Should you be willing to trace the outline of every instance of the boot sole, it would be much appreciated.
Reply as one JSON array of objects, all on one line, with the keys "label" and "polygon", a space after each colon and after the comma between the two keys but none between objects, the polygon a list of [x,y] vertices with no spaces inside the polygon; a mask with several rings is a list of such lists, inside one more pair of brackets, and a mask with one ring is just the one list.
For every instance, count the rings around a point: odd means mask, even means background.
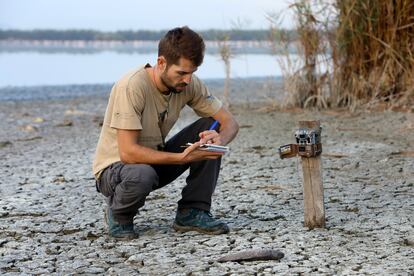
[{"label": "boot sole", "polygon": [[212,235],[226,234],[229,233],[229,229],[226,230],[224,229],[217,230],[213,231],[209,231],[198,227],[192,226],[185,226],[179,225],[176,223],[174,223],[172,227],[175,231],[182,233],[191,231],[195,231],[200,233]]}]

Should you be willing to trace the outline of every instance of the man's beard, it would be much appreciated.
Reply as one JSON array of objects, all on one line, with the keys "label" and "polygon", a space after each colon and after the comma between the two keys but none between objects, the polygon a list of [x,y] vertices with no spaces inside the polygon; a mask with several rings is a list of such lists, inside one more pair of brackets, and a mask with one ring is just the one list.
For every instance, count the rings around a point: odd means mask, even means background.
[{"label": "man's beard", "polygon": [[180,93],[184,91],[184,89],[180,91],[177,90],[176,87],[183,87],[183,88],[187,86],[187,84],[185,83],[179,83],[175,86],[173,86],[166,76],[166,72],[165,72],[161,74],[160,79],[163,85],[168,88],[169,92],[175,93],[176,94]]}]

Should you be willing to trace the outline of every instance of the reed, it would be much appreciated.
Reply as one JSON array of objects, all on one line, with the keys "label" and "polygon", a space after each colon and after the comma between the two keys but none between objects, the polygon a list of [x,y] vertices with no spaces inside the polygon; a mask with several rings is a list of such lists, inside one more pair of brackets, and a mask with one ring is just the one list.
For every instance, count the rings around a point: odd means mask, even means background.
[{"label": "reed", "polygon": [[228,35],[224,35],[219,41],[218,43],[219,47],[219,51],[220,57],[224,64],[225,74],[224,86],[223,95],[223,103],[225,107],[229,107],[230,105],[230,83],[231,75],[230,77],[231,69],[231,59],[233,55],[231,47],[229,43],[229,37]]},{"label": "reed", "polygon": [[414,2],[410,0],[396,0],[392,1],[374,0],[350,0],[346,1],[336,0],[335,7],[338,12],[336,35],[336,46],[337,55],[333,60],[338,72],[336,87],[336,98],[334,104],[342,106],[354,106],[367,103],[387,103],[391,106],[399,105],[406,106],[413,103],[414,75]]},{"label": "reed", "polygon": [[[294,10],[296,23],[296,35],[293,37],[291,32],[278,28],[283,19],[280,14],[269,14],[268,18],[271,24],[270,29],[270,40],[272,43],[272,52],[281,58],[277,58],[284,80],[285,97],[281,107],[310,107],[327,108],[326,94],[327,96],[326,87],[327,74],[321,71],[322,64],[328,62],[325,56],[326,50],[326,43],[324,43],[325,29],[325,24],[315,16],[315,1],[301,0],[297,0],[289,7]],[[293,50],[299,58],[291,54]]]},{"label": "reed", "polygon": [[[288,69],[282,69],[286,85],[285,90],[289,91],[286,102],[297,107],[315,107],[319,108],[334,107],[347,107],[352,110],[363,105],[373,106],[378,105],[385,105],[390,108],[398,107],[407,109],[411,109],[414,104],[414,1],[408,0],[395,0],[391,1],[377,0],[295,0],[290,7],[294,12],[296,20],[297,41],[288,43],[296,45],[302,66],[298,68],[292,68],[292,62],[288,62]],[[281,34],[275,31],[275,19],[271,24],[271,40],[284,39]]]},{"label": "reed", "polygon": [[[279,66],[283,77],[283,88],[284,92],[283,101],[279,106],[286,108],[301,106],[301,98],[304,96],[299,93],[302,91],[299,73],[301,65],[299,60],[294,59],[291,54],[291,45],[294,44],[290,32],[285,29],[278,28],[283,20],[282,13],[274,14],[267,14],[267,18],[270,23],[269,41],[271,42],[271,53],[274,55]],[[270,101],[273,107],[276,107],[274,102]]]}]

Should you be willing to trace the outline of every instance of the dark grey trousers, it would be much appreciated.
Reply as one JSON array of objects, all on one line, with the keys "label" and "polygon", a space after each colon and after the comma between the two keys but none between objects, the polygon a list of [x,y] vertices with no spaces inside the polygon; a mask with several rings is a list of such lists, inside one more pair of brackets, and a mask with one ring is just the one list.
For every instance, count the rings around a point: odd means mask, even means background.
[{"label": "dark grey trousers", "polygon": [[[182,165],[157,165],[135,164],[125,164],[121,162],[114,163],[104,170],[100,178],[97,182],[97,190],[107,197],[107,201],[111,209],[115,220],[122,224],[128,223],[132,222],[137,210],[144,205],[146,198],[151,191],[158,189],[172,182],[189,168],[189,175],[186,179],[186,185],[182,191],[182,197],[178,202],[178,208],[198,208],[203,210],[210,211],[211,205],[211,199],[215,189],[220,169],[221,158],[217,159],[194,162]],[[195,142],[199,140],[199,133],[209,128],[213,121],[211,118],[202,118],[185,128],[166,142],[165,151],[172,152],[182,152],[184,148],[180,147],[188,142]]]}]

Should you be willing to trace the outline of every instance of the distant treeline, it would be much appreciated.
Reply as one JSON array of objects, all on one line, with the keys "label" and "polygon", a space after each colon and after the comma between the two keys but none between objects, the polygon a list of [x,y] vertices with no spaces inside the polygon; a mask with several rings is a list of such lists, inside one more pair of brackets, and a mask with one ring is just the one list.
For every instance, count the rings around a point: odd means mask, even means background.
[{"label": "distant treeline", "polygon": [[[7,40],[11,39],[22,40],[79,40],[92,41],[96,40],[102,41],[117,40],[122,41],[145,40],[158,40],[168,31],[149,31],[145,30],[131,31],[127,31],[105,32],[93,30],[32,30],[28,31],[20,30],[0,30],[0,40]],[[270,35],[270,30],[213,30],[199,31],[199,32],[205,40],[222,40],[225,36],[230,40],[240,40],[244,41],[251,40],[268,40]]]}]

